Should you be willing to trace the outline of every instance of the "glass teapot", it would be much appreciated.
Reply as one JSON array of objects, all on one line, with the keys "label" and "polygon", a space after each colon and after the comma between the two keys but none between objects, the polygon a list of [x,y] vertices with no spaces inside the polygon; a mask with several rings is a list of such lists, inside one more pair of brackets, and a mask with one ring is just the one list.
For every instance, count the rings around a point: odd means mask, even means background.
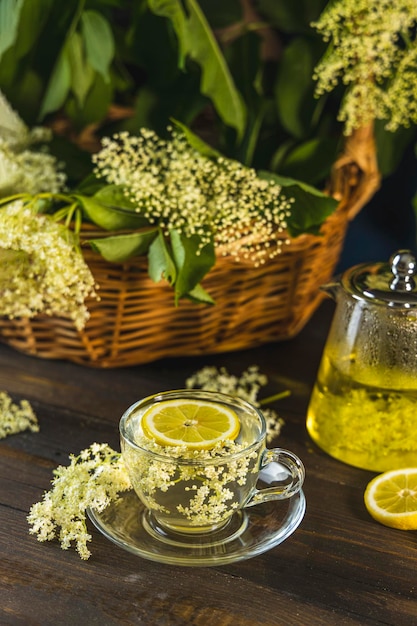
[{"label": "glass teapot", "polygon": [[417,466],[417,289],[413,278],[417,269],[416,260],[409,251],[398,251],[392,257],[389,264],[364,264],[356,266],[345,272],[340,279],[322,288],[336,300],[337,305],[308,409],[307,430],[317,445],[332,456],[353,466],[380,472],[396,468]]}]

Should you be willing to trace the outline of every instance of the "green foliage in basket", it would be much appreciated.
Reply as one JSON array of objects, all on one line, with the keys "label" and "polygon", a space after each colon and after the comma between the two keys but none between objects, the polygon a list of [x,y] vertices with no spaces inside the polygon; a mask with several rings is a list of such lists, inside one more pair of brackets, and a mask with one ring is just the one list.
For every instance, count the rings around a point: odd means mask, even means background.
[{"label": "green foliage in basket", "polygon": [[[86,144],[100,154],[100,141],[107,138],[138,137],[144,132],[153,132],[160,142],[169,142],[172,122],[198,163],[203,159],[210,170],[226,176],[229,185],[239,172],[252,179],[253,188],[280,198],[276,205],[265,197],[256,208],[249,203],[236,256],[249,253],[244,240],[249,231],[249,220],[268,226],[260,245],[264,253],[274,224],[276,244],[285,226],[291,236],[318,231],[323,220],[334,210],[337,203],[322,192],[344,137],[361,124],[375,123],[381,173],[392,173],[416,132],[416,6],[414,0],[332,0],[164,0],[42,0],[0,0],[0,89],[20,116],[0,128],[2,160],[0,195],[23,194],[27,206],[74,225],[76,233],[84,219],[109,232],[107,237],[93,238],[90,244],[108,260],[122,262],[138,254],[148,254],[150,274],[154,280],[167,279],[174,288],[176,301],[184,296],[208,303],[211,299],[200,285],[219,251],[233,252],[222,244],[237,240],[237,212],[233,229],[216,221],[219,213],[209,209],[198,228],[182,205],[183,222],[174,211],[151,214],[133,178],[111,180],[111,174],[85,150]],[[29,131],[37,124],[51,127],[50,155],[33,148],[39,136]],[[63,188],[63,174],[57,163],[64,162],[67,188]]]},{"label": "green foliage in basket", "polygon": [[[232,159],[226,159],[181,124],[177,123],[169,139],[162,139],[149,129],[142,129],[135,137],[124,132],[103,140],[103,148],[92,157],[95,167],[93,174],[75,190],[48,191],[45,180],[36,178],[36,171],[27,166],[23,176],[17,176],[16,194],[4,196],[1,203],[7,206],[0,214],[0,229],[8,214],[7,209],[17,202],[70,227],[79,235],[82,221],[87,221],[110,233],[89,238],[89,245],[109,262],[122,263],[138,255],[148,255],[150,277],[156,282],[165,279],[174,289],[176,303],[185,296],[197,301],[211,303],[212,299],[199,284],[215,263],[216,254],[232,255],[236,260],[258,265],[280,253],[283,246],[288,243],[288,233],[317,232],[323,220],[334,210],[337,201],[303,183],[287,179],[279,179],[268,173],[260,174]],[[7,110],[7,103],[3,100],[3,126],[18,144],[22,128],[15,113]],[[0,151],[7,152],[8,163],[19,171],[18,152],[3,135]],[[9,247],[21,251],[22,244],[16,235]],[[32,181],[31,193],[26,193],[20,181]],[[25,213],[17,207],[15,221],[34,213]],[[25,233],[28,225],[22,222],[16,225]],[[7,177],[3,184],[10,190]]]},{"label": "green foliage in basket", "polygon": [[[338,138],[334,139],[325,159],[319,159],[301,144],[308,142],[313,128],[320,129],[321,123],[298,123],[298,140],[287,145],[286,154],[297,144],[297,156],[286,169],[282,149],[287,140],[288,130],[283,134],[279,111],[288,100],[288,89],[284,100],[279,89],[273,87],[279,63],[263,53],[263,30],[272,28],[266,15],[245,17],[242,3],[233,0],[224,3],[190,0],[179,2],[104,0],[70,0],[61,6],[51,0],[39,4],[26,0],[3,0],[0,16],[0,88],[28,126],[50,123],[55,133],[48,150],[64,164],[69,186],[65,194],[43,185],[38,188],[39,197],[25,199],[39,210],[76,224],[89,221],[112,233],[107,237],[94,238],[90,244],[109,261],[122,262],[138,254],[148,254],[150,275],[154,280],[167,279],[174,289],[176,301],[184,295],[199,301],[211,302],[199,283],[215,262],[215,252],[221,245],[214,231],[233,241],[237,239],[236,223],[239,218],[247,240],[250,220],[277,226],[272,253],[282,245],[280,231],[287,224],[290,235],[318,231],[322,222],[336,208],[336,202],[312,186],[324,180],[335,154]],[[265,218],[264,202],[243,214],[234,213],[235,228],[223,228],[204,216],[198,233],[176,221],[159,219],[137,206],[123,181],[113,184],[91,178],[92,159],[59,132],[61,122],[69,124],[70,134],[79,136],[92,126],[103,137],[126,131],[136,137],[145,128],[153,130],[164,140],[173,117],[191,145],[204,158],[214,171],[238,167],[254,180],[253,194],[263,185],[275,194],[281,186],[280,204],[273,219]],[[301,28],[315,39],[314,54],[308,65],[311,70],[318,55],[319,39],[308,26],[308,20],[318,14],[319,2],[315,10],[307,14]],[[130,111],[126,119],[113,124],[107,122],[109,106],[113,103]],[[24,185],[16,185],[7,192],[36,193]],[[236,254],[247,254],[246,245],[227,249]],[[312,75],[303,77],[313,92]],[[179,207],[184,219],[189,221],[187,209]],[[269,245],[269,230],[264,241],[253,245]],[[314,111],[321,108],[312,98]],[[295,181],[293,174],[304,174]],[[209,200],[212,214],[214,200]],[[309,155],[310,165],[303,157]]]},{"label": "green foliage in basket", "polygon": [[[177,119],[217,148],[221,153],[242,163],[321,187],[340,147],[341,126],[336,120],[337,98],[326,96],[315,98],[314,68],[326,48],[321,37],[311,26],[311,21],[318,18],[326,0],[299,0],[244,2],[233,0],[72,0],[60,3],[55,0],[3,0],[0,15],[0,89],[29,126],[50,123],[56,132],[50,150],[66,164],[70,182],[78,182],[90,169],[90,160],[67,139],[83,140],[90,129],[107,136],[123,129],[135,134],[141,127],[150,128],[163,136],[171,118]],[[110,105],[127,114],[118,120],[108,116]]]},{"label": "green foliage in basket", "polygon": [[[395,103],[406,80],[411,83],[406,91],[411,92],[415,70],[415,3],[411,0],[396,2],[338,0],[329,3],[325,0],[162,0],[68,0],[64,4],[51,0],[2,0],[0,16],[0,88],[28,125],[50,122],[57,131],[51,150],[66,163],[69,179],[78,182],[90,169],[90,160],[60,135],[85,138],[86,128],[107,136],[124,129],[134,133],[143,126],[163,135],[172,117],[193,128],[198,135],[206,138],[225,155],[246,164],[321,187],[339,150],[346,114],[338,121],[340,106],[346,113],[345,84],[353,97],[358,88],[370,96],[374,78],[381,105],[389,106],[383,115],[375,115],[380,169],[385,176],[397,166],[406,146],[415,138],[415,128],[395,125],[395,134],[386,128],[389,111],[400,111]],[[107,115],[112,104],[127,111],[125,117],[113,119]],[[319,66],[321,96],[317,98],[315,69],[325,53],[324,64]],[[347,48],[343,42],[353,25],[355,40]],[[358,75],[354,66],[370,70],[368,76]],[[325,85],[325,76],[332,74],[332,64],[334,80]],[[372,62],[380,63],[374,75]]]}]

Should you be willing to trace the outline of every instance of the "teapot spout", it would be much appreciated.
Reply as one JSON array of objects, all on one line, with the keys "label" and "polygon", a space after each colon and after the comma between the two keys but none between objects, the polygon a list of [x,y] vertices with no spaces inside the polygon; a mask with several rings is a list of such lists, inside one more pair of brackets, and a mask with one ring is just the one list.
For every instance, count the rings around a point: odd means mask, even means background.
[{"label": "teapot spout", "polygon": [[337,293],[340,287],[340,281],[336,279],[334,279],[334,280],[326,284],[320,286],[320,289],[323,291],[330,297],[334,300],[336,300]]}]

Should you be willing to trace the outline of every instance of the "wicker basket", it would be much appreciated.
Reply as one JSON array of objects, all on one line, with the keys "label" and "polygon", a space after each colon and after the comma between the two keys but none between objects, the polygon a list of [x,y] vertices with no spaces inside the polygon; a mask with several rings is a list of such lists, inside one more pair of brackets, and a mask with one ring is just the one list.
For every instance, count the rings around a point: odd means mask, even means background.
[{"label": "wicker basket", "polygon": [[147,258],[136,258],[124,264],[111,264],[89,249],[85,248],[85,258],[100,288],[100,301],[89,301],[91,317],[83,331],[77,331],[70,320],[40,316],[33,319],[6,320],[0,318],[0,340],[23,352],[41,357],[67,360],[95,367],[120,367],[146,363],[162,358],[234,351],[293,337],[302,329],[317,307],[322,297],[319,287],[330,279],[337,264],[349,221],[372,196],[379,184],[372,130],[368,128],[357,132],[348,139],[343,153],[334,166],[329,192],[339,200],[338,210],[324,222],[320,236],[302,235],[292,240],[279,256],[258,269],[229,257],[218,257],[215,266],[203,282],[204,287],[217,302],[214,306],[195,304],[185,300],[175,308],[172,289],[162,283],[156,284],[148,277]]}]

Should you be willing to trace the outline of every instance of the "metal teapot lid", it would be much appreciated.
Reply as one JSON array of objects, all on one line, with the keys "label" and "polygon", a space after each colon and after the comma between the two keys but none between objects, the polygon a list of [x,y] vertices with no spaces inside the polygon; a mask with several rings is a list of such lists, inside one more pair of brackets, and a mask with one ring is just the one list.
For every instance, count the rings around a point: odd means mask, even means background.
[{"label": "metal teapot lid", "polygon": [[410,250],[399,250],[391,256],[389,263],[364,264],[353,267],[342,276],[342,285],[356,297],[369,300],[392,307],[412,308],[417,307],[417,288],[415,278],[417,271],[416,260]]}]

